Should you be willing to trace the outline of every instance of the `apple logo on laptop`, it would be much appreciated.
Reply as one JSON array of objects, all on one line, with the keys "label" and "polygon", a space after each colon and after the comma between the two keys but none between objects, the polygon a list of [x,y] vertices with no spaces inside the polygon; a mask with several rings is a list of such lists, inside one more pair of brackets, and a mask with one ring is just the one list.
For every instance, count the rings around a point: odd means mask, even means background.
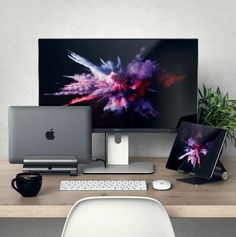
[{"label": "apple logo on laptop", "polygon": [[55,138],[53,128],[52,129],[51,128],[49,132],[48,130],[45,134],[45,135],[48,141],[49,140],[54,140]]}]

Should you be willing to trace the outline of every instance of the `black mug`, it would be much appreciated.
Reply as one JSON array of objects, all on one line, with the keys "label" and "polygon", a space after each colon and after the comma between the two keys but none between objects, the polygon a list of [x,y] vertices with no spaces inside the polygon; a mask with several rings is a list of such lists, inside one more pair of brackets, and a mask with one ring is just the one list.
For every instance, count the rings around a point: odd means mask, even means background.
[{"label": "black mug", "polygon": [[37,195],[41,188],[42,184],[42,177],[40,174],[36,173],[20,173],[16,175],[16,179],[15,177],[11,182],[11,185],[13,189],[14,189],[18,192],[24,197],[32,197]]}]

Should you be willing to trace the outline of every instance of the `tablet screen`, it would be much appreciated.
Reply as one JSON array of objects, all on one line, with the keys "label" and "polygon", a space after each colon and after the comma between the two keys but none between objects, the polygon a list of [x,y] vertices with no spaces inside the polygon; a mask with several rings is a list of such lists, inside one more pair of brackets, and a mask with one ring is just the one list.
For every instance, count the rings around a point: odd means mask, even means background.
[{"label": "tablet screen", "polygon": [[195,175],[201,177],[207,178],[211,178],[222,149],[223,145],[226,135],[226,130],[209,126],[197,124],[186,122],[182,122],[179,128],[178,133],[173,146],[168,160],[166,166],[166,168],[178,171]]}]

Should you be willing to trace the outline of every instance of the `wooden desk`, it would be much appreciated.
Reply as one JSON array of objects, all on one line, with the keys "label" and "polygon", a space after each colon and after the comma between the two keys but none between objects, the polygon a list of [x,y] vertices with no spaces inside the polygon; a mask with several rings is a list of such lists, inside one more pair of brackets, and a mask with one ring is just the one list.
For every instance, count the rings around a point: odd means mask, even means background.
[{"label": "wooden desk", "polygon": [[[20,218],[32,217],[39,218],[57,218],[66,217],[73,204],[79,199],[90,196],[104,196],[108,195],[127,196],[146,196],[154,198],[160,201],[165,207],[171,217],[236,217],[236,160],[228,160],[222,161],[230,174],[230,180],[217,183],[201,185],[192,185],[176,181],[176,178],[186,177],[185,176],[173,171],[165,169],[166,159],[160,158],[137,158],[136,161],[140,160],[151,161],[155,163],[156,171],[153,175],[84,175],[80,173],[79,176],[70,177],[65,175],[43,175],[43,185],[38,196],[30,198],[24,198],[11,188],[10,182],[15,177],[16,173],[22,172],[22,165],[9,165],[6,159],[0,159],[0,217],[9,218],[15,217]],[[69,191],[71,192],[58,191],[59,184],[62,179],[115,179],[131,179],[146,180],[148,183],[148,191]],[[151,185],[151,181],[156,179],[169,179],[172,183],[172,189],[168,191],[154,191]]]}]

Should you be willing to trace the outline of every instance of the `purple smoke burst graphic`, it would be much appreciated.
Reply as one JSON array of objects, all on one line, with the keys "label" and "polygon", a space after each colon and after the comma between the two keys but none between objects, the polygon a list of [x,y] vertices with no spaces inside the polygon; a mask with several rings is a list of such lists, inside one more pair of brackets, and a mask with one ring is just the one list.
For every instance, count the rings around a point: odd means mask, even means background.
[{"label": "purple smoke burst graphic", "polygon": [[66,104],[67,105],[76,104],[97,99],[97,103],[103,100],[107,102],[103,109],[104,112],[111,112],[118,114],[128,111],[133,111],[146,118],[153,117],[157,117],[159,113],[153,106],[147,97],[147,92],[157,93],[156,89],[151,88],[151,81],[156,72],[159,72],[157,79],[164,87],[169,87],[177,81],[184,79],[184,76],[180,75],[173,75],[161,69],[159,64],[154,61],[149,59],[145,60],[143,56],[145,48],[141,48],[140,51],[132,61],[128,64],[125,69],[122,65],[121,60],[118,56],[116,64],[110,60],[106,61],[100,58],[101,64],[99,67],[88,60],[73,52],[68,51],[68,57],[75,62],[85,67],[90,72],[86,73],[76,74],[69,76],[64,76],[73,80],[74,81],[66,85],[57,92],[46,94],[47,95],[61,96],[72,95],[76,97]]},{"label": "purple smoke burst graphic", "polygon": [[195,169],[196,165],[200,166],[201,164],[201,159],[205,157],[203,156],[206,156],[208,152],[210,147],[212,146],[212,142],[201,143],[199,137],[200,132],[198,132],[196,136],[188,138],[186,142],[185,140],[185,145],[183,153],[178,159],[181,160],[184,158],[187,158],[187,162],[190,162]]}]

